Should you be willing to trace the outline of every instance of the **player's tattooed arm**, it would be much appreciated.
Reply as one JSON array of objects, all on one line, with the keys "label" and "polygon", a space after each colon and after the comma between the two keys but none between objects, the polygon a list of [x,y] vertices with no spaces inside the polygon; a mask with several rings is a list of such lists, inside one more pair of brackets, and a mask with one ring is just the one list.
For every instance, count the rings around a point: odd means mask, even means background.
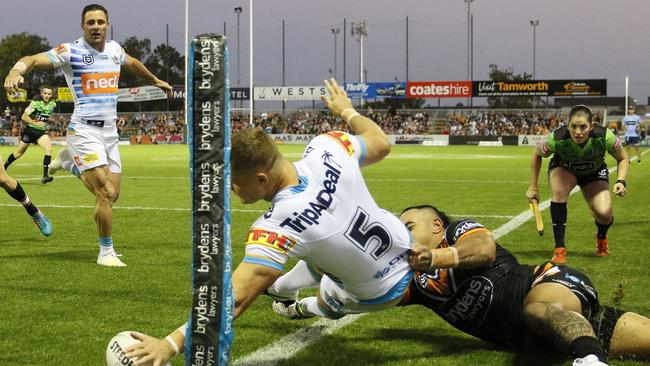
[{"label": "player's tattooed arm", "polygon": [[491,232],[485,229],[480,229],[480,230],[470,233],[464,235],[459,238],[454,246],[458,253],[458,259],[457,268],[466,269],[478,268],[488,265],[494,261],[496,254],[496,244],[493,236]]},{"label": "player's tattooed arm", "polygon": [[436,269],[453,268],[467,269],[485,267],[494,261],[496,253],[496,246],[491,233],[485,229],[462,237],[458,240],[454,246],[434,249],[430,249],[426,246],[418,243],[414,244],[409,255],[409,263],[415,271],[430,272]]}]

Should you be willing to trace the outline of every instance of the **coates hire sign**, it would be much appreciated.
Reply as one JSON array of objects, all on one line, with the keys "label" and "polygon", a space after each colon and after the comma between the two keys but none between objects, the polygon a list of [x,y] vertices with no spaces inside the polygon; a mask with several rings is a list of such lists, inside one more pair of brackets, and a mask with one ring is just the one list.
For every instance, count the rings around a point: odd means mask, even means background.
[{"label": "coates hire sign", "polygon": [[537,80],[515,81],[473,81],[473,96],[478,97],[503,96],[603,96],[607,95],[607,79],[576,79],[572,80]]},{"label": "coates hire sign", "polygon": [[406,90],[408,98],[455,98],[472,97],[472,81],[427,81],[425,82],[408,82]]}]

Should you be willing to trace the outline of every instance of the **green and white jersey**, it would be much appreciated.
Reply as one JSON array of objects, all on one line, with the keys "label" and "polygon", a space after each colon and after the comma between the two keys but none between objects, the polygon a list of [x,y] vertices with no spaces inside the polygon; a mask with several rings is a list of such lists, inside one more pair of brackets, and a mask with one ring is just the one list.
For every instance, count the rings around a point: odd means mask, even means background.
[{"label": "green and white jersey", "polygon": [[41,100],[33,100],[30,104],[25,110],[32,120],[39,122],[44,122],[47,124],[43,127],[32,124],[29,125],[31,128],[39,130],[46,130],[50,115],[53,113],[56,104],[53,100],[46,104]]},{"label": "green and white jersey", "polygon": [[606,151],[612,155],[616,154],[621,148],[621,142],[609,129],[599,126],[593,128],[586,143],[581,146],[573,141],[566,126],[563,126],[546,136],[540,147],[544,157],[548,157],[553,155],[553,159],[576,176],[585,176],[593,174],[604,164]]}]

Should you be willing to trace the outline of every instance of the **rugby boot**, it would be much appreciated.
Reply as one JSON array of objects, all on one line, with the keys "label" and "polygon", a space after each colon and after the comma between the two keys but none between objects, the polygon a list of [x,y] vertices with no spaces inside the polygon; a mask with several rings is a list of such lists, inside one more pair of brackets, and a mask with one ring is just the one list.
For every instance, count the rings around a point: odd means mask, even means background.
[{"label": "rugby boot", "polygon": [[277,293],[273,287],[274,286],[272,286],[263,291],[265,292],[262,293],[270,297],[275,301],[279,302],[296,301],[298,298],[298,294],[297,292],[291,295],[284,295]]},{"label": "rugby boot", "polygon": [[592,354],[582,358],[574,359],[573,366],[608,366],[608,364],[604,363],[599,360],[597,356],[596,356]]},{"label": "rugby boot", "polygon": [[556,264],[562,264],[566,263],[567,257],[567,252],[566,248],[562,247],[558,247],[560,248],[555,248],[551,261]]},{"label": "rugby boot", "polygon": [[119,258],[120,255],[118,254],[113,250],[112,250],[107,253],[103,254],[99,253],[97,260],[97,264],[104,266],[111,267],[126,267],[126,264],[122,262]]},{"label": "rugby boot", "polygon": [[42,234],[47,237],[51,235],[53,229],[52,225],[50,221],[42,212],[38,211],[37,213],[32,216],[32,220],[37,226]]},{"label": "rugby boot", "polygon": [[599,239],[596,235],[597,245],[596,255],[600,257],[605,257],[610,255],[609,251],[608,250],[608,240],[606,236],[604,239]]},{"label": "rugby boot", "polygon": [[276,301],[272,304],[272,308],[275,313],[285,318],[292,320],[297,320],[306,319],[314,317],[313,315],[306,315],[303,311],[300,306],[300,300],[291,300],[282,302]]},{"label": "rugby boot", "polygon": [[46,184],[53,181],[54,179],[54,177],[47,175],[49,176],[44,176],[41,181],[44,184]]}]

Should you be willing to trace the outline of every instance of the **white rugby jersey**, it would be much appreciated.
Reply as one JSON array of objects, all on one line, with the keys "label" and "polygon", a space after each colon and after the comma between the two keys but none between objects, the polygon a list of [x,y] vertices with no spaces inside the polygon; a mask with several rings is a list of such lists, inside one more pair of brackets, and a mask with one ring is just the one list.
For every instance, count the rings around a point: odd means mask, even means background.
[{"label": "white rugby jersey", "polygon": [[394,214],[378,207],[367,188],[360,170],[360,164],[365,157],[365,145],[363,140],[347,133],[335,131],[315,137],[306,147],[302,159],[294,164],[301,184],[281,190],[272,198],[272,207],[253,224],[247,236],[244,262],[259,264],[282,270],[288,258],[295,256],[304,260],[319,272],[324,273],[357,299],[380,302],[391,300],[392,289],[412,275],[407,259],[408,252],[411,246],[411,237],[406,227]]},{"label": "white rugby jersey", "polygon": [[635,137],[639,136],[638,130],[641,124],[641,119],[639,115],[634,114],[632,115],[626,115],[623,119],[623,124],[625,128],[625,137]]},{"label": "white rugby jersey", "polygon": [[121,66],[126,62],[127,57],[125,52],[117,42],[111,41],[106,41],[104,51],[100,52],[88,44],[82,37],[74,42],[61,44],[46,53],[55,68],[60,68],[64,74],[74,100],[74,111],[71,118],[71,122],[80,123],[85,123],[97,126],[102,122],[104,127],[114,128],[117,117],[118,84]]}]

